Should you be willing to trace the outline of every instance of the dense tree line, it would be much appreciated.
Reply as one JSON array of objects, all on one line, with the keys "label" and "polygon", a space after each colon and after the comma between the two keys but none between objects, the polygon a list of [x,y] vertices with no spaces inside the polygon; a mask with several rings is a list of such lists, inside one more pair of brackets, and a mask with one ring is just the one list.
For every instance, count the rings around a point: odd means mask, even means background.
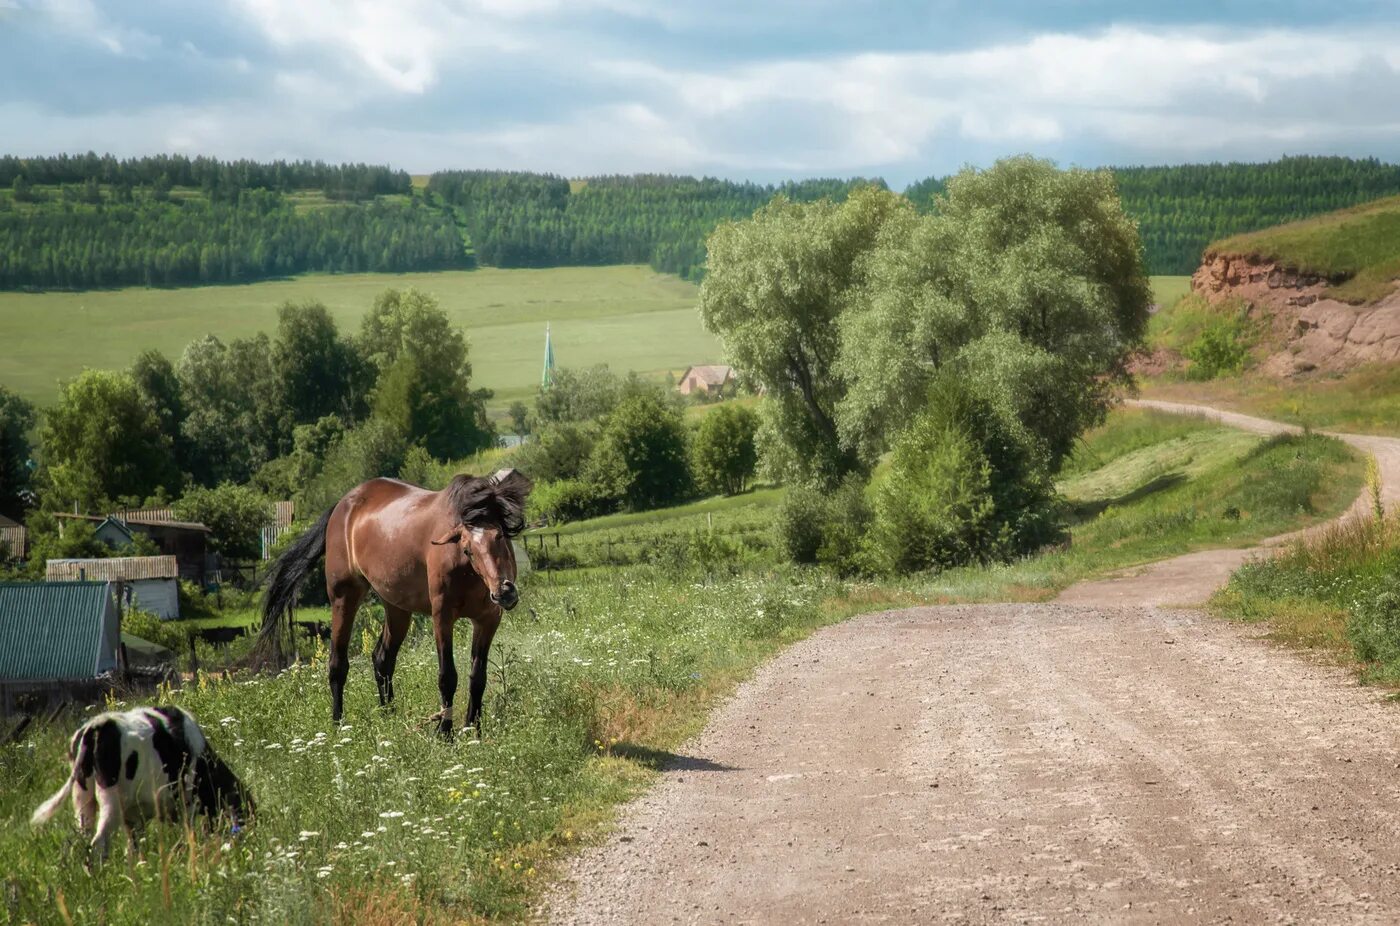
[{"label": "dense tree line", "polygon": [[129,203],[72,204],[0,211],[0,288],[77,288],[134,285],[182,285],[250,280],[310,271],[353,272],[395,272],[452,268],[466,265],[462,241],[450,218],[415,201],[410,205],[384,201],[298,210],[280,192],[250,191],[231,201],[186,200],[156,201],[148,197]]},{"label": "dense tree line", "polygon": [[196,188],[226,196],[234,191],[260,189],[286,192],[309,189],[320,190],[335,199],[364,199],[378,195],[411,193],[411,178],[407,172],[378,165],[354,164],[333,165],[318,161],[278,161],[263,163],[248,160],[222,161],[214,158],[162,155],[125,159],[92,153],[38,157],[0,156],[0,186],[11,187],[19,177],[31,185],[82,184],[90,180],[103,185],[132,187],[161,185]]},{"label": "dense tree line", "polygon": [[827,197],[840,201],[855,187],[872,184],[883,187],[883,181],[823,179],[770,185],[663,175],[605,176],[574,182],[555,175],[493,171],[449,171],[432,174],[427,191],[458,212],[481,263],[502,267],[531,267],[647,263],[657,270],[696,279],[703,270],[706,237],[721,221],[745,219],[779,193],[794,201],[808,202]]},{"label": "dense tree line", "polygon": [[[1221,163],[1157,167],[1113,168],[1125,212],[1138,222],[1151,274],[1189,274],[1197,268],[1206,244],[1225,237],[1311,216],[1400,192],[1400,165],[1385,164],[1375,159],[1355,159],[1340,157],[1291,157],[1264,164]],[[943,192],[946,178],[931,178],[911,185],[905,193],[921,210],[932,210],[935,194]]]},{"label": "dense tree line", "polygon": [[[839,203],[861,186],[885,187],[882,180],[822,179],[771,185],[669,175],[602,176],[572,181],[558,175],[502,171],[444,171],[431,175],[426,197],[414,196],[408,174],[385,167],[298,162],[222,161],[173,155],[121,160],[108,155],[85,154],[37,158],[0,157],[0,209],[0,288],[178,285],[255,279],[306,271],[409,271],[471,266],[462,239],[467,238],[481,263],[503,268],[640,263],[693,280],[704,276],[707,235],[724,222],[746,219],[778,195],[800,204],[827,198]],[[1365,158],[1297,157],[1264,164],[1217,164],[1113,169],[1125,211],[1138,222],[1150,273],[1192,273],[1209,241],[1400,192],[1400,167]],[[936,176],[910,185],[905,194],[922,211],[931,211],[947,180]],[[315,189],[336,200],[369,200],[353,205],[298,207],[293,193]],[[384,194],[408,194],[409,202],[371,199]]]}]

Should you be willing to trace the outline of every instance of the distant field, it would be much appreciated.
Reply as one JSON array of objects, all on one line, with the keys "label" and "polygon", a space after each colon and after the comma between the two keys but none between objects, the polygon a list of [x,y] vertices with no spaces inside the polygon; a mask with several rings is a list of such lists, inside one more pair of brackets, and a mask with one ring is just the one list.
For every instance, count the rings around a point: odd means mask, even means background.
[{"label": "distant field", "polygon": [[493,410],[532,394],[541,373],[545,323],[551,324],[557,366],[579,366],[605,362],[618,372],[658,373],[722,359],[717,341],[702,328],[695,307],[698,287],[675,276],[659,274],[642,265],[515,270],[490,269],[408,274],[308,275],[284,281],[174,289],[130,289],[73,293],[0,293],[0,382],[36,401],[49,402],[56,396],[58,383],[86,367],[123,368],[143,349],[155,346],[175,359],[189,341],[210,332],[226,339],[275,329],[277,307],[287,301],[320,300],[331,309],[343,331],[354,331],[376,294],[387,288],[413,286],[436,295],[454,322],[464,328],[470,341],[474,385],[496,389]]},{"label": "distant field", "polygon": [[1182,296],[1189,292],[1191,276],[1158,275],[1150,278],[1153,300],[1159,307],[1164,308],[1170,307]]}]

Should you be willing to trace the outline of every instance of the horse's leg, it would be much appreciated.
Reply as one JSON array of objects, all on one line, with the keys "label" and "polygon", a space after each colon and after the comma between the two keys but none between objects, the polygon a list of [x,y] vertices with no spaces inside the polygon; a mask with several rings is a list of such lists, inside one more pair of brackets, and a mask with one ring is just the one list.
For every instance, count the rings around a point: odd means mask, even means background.
[{"label": "horse's leg", "polygon": [[331,645],[328,672],[332,701],[332,718],[335,723],[341,722],[343,711],[343,693],[349,667],[348,654],[356,612],[366,592],[364,581],[354,576],[335,582],[331,590],[332,625],[331,630]]},{"label": "horse's leg", "polygon": [[453,703],[458,683],[458,678],[453,650],[453,623],[455,618],[446,610],[441,601],[434,601],[433,606],[433,620],[439,667],[438,679],[442,708],[439,721],[439,733],[446,738],[450,738],[452,734],[453,718]]},{"label": "horse's leg", "polygon": [[393,678],[398,654],[411,623],[411,612],[396,607],[385,602],[384,606],[385,614],[385,621],[381,637],[374,651],[373,661],[381,706],[388,706],[394,699]]},{"label": "horse's leg", "polygon": [[501,617],[498,609],[494,617],[473,621],[472,656],[469,705],[465,723],[469,726],[474,724],[479,738],[481,733],[481,719],[483,698],[487,680],[489,650]]}]

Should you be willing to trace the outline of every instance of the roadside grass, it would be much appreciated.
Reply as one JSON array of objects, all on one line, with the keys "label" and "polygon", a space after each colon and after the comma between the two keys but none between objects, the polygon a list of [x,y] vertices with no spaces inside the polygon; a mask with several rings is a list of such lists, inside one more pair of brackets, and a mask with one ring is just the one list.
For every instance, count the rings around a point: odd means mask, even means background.
[{"label": "roadside grass", "polygon": [[1006,564],[960,568],[895,584],[938,601],[1044,600],[1072,583],[1152,561],[1203,549],[1242,546],[1341,514],[1362,489],[1362,463],[1342,442],[1316,435],[1261,438],[1195,416],[1177,416],[1145,409],[1119,409],[1101,429],[1090,433],[1071,461],[1060,485],[1071,513],[1070,546]]},{"label": "roadside grass", "polygon": [[1190,382],[1175,378],[1158,378],[1143,382],[1142,395],[1148,398],[1204,403],[1306,427],[1330,429],[1343,432],[1395,436],[1400,435],[1400,364],[1378,364],[1360,368],[1341,375],[1334,374],[1299,377],[1285,381],[1262,375],[1250,375],[1219,379],[1206,383]]},{"label": "roadside grass", "polygon": [[1296,543],[1271,558],[1246,564],[1234,573],[1228,586],[1213,597],[1210,609],[1219,616],[1248,623],[1266,623],[1269,637],[1284,644],[1321,651],[1358,668],[1363,680],[1392,685],[1400,684],[1400,524],[1392,513],[1381,519],[1354,520],[1330,528],[1317,537]]},{"label": "roadside grass", "polygon": [[363,619],[355,638],[344,728],[330,724],[324,653],[275,677],[201,677],[157,699],[181,704],[202,721],[219,751],[248,783],[258,802],[258,821],[243,837],[198,838],[173,824],[149,825],[132,855],[118,842],[112,859],[89,875],[68,813],[38,832],[27,826],[28,814],[63,782],[65,741],[77,719],[32,728],[21,742],[0,747],[0,869],[8,915],[20,922],[154,922],[340,922],[363,909],[382,911],[386,921],[426,923],[522,919],[553,859],[601,833],[614,805],[638,792],[683,739],[702,725],[708,707],[769,654],[815,629],[874,603],[868,596],[846,601],[846,586],[820,573],[791,570],[720,579],[641,568],[526,587],[524,605],[507,618],[493,651],[484,740],[465,735],[448,744],[435,739],[424,720],[437,708],[436,664],[430,631],[417,624],[399,662],[396,708],[378,709],[367,655],[378,627]]},{"label": "roadside grass", "polygon": [[519,270],[488,269],[400,274],[315,274],[247,284],[165,289],[134,288],[88,292],[0,293],[0,379],[26,398],[42,403],[56,399],[58,383],[88,367],[125,369],[142,350],[156,347],[175,360],[189,342],[211,332],[226,340],[276,330],[276,308],[288,301],[320,300],[328,306],[344,334],[355,330],[377,294],[388,288],[413,286],[438,296],[450,319],[468,334],[474,386],[496,391],[488,405],[498,414],[516,399],[531,399],[541,376],[545,324],[550,323],[557,365],[573,367],[605,363],[621,374],[630,370],[664,379],[665,371],[721,359],[719,344],[701,325],[696,308],[697,286],[640,265]]},{"label": "roadside grass", "polygon": [[1400,277],[1400,197],[1389,197],[1358,206],[1217,241],[1208,246],[1206,254],[1249,255],[1271,260],[1304,272],[1319,274],[1339,283],[1329,293],[1339,299],[1355,303],[1373,302],[1394,290],[1396,277]]}]

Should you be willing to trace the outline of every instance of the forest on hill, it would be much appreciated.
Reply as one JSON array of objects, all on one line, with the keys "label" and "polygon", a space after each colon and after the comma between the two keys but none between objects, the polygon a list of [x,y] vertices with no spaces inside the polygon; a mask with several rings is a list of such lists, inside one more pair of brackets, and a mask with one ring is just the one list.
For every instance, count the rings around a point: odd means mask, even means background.
[{"label": "forest on hill", "polygon": [[[1113,167],[1125,212],[1138,221],[1150,274],[1192,274],[1199,264],[1205,247],[1218,239],[1317,215],[1400,192],[1400,166],[1373,159],[1299,156],[1266,163],[1193,164],[1159,167]],[[942,191],[945,178],[930,178],[911,185],[905,192],[921,209],[931,208],[934,195]]]},{"label": "forest on hill", "polygon": [[[401,272],[473,267],[539,267],[641,263],[694,281],[704,274],[706,237],[723,221],[745,219],[779,193],[794,202],[843,201],[853,188],[886,185],[879,178],[822,179],[766,184],[666,175],[603,176],[583,179],[516,171],[444,171],[432,174],[424,190],[415,190],[407,173],[384,166],[299,161],[263,163],[165,155],[125,160],[88,154],[36,158],[0,157],[0,289],[74,289],[134,285],[184,285],[255,280],[307,272]],[[1190,274],[1210,241],[1400,193],[1400,167],[1371,159],[1296,157],[1265,163],[1113,168],[1126,214],[1138,221],[1150,273]],[[946,182],[936,176],[910,185],[905,194],[927,211]]]}]

